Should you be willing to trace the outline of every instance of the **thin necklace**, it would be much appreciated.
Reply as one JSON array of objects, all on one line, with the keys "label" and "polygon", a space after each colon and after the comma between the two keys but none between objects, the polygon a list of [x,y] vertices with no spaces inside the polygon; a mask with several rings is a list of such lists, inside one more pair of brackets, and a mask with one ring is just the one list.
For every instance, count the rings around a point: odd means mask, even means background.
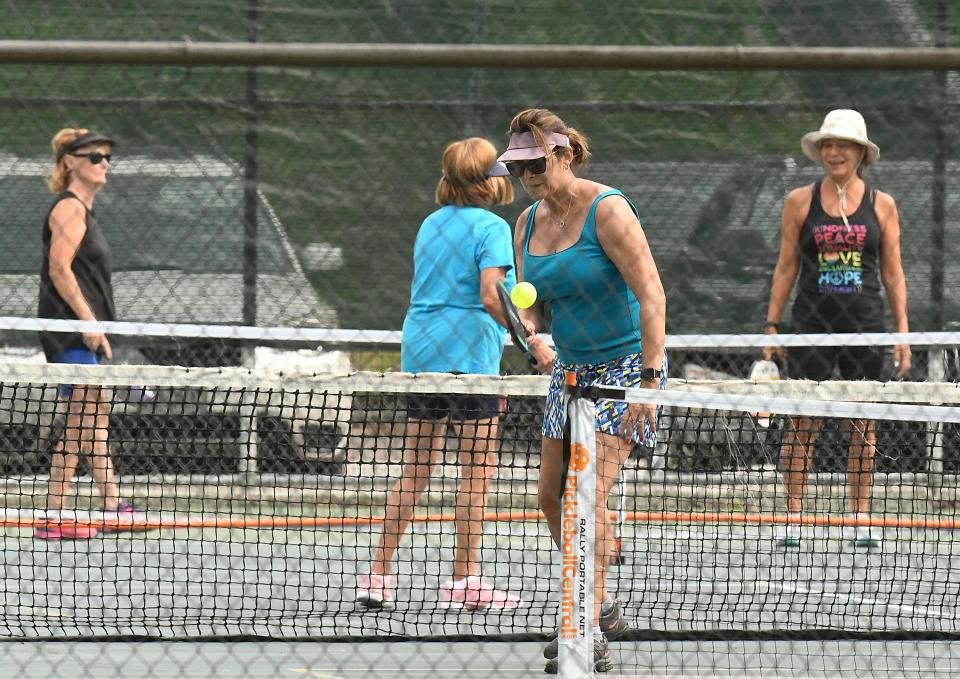
[{"label": "thin necklace", "polygon": [[564,231],[566,227],[566,219],[569,215],[576,194],[572,192],[568,206],[562,217],[556,219],[556,222],[560,231]]}]

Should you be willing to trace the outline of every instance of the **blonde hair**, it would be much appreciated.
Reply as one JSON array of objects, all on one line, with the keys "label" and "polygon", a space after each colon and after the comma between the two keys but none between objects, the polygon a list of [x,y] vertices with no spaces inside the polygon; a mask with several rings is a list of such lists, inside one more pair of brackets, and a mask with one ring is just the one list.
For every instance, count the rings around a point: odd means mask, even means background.
[{"label": "blonde hair", "polygon": [[58,158],[58,151],[65,145],[70,143],[90,131],[85,128],[64,128],[57,132],[51,141],[52,153],[52,164],[45,176],[46,183],[51,193],[58,194],[65,190],[71,178],[71,174],[66,165],[65,156]]},{"label": "blonde hair", "polygon": [[575,128],[567,126],[561,118],[547,109],[530,108],[517,113],[512,120],[508,131],[510,134],[528,132],[532,133],[538,143],[548,155],[552,147],[545,137],[545,133],[558,133],[569,137],[573,158],[571,162],[572,169],[576,170],[585,167],[589,161],[591,154],[587,138]]},{"label": "blonde hair", "polygon": [[435,191],[435,202],[440,205],[473,206],[487,208],[511,203],[514,198],[513,187],[508,177],[501,176],[484,178],[485,173],[491,168],[496,160],[497,153],[493,144],[484,138],[473,137],[450,143],[445,149],[442,159],[442,174]]}]

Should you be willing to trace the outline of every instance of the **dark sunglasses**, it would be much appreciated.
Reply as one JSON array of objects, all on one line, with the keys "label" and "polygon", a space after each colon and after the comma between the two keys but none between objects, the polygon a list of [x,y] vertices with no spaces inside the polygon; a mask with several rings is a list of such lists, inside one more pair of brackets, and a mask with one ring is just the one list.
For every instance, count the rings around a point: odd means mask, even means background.
[{"label": "dark sunglasses", "polygon": [[[543,174],[546,170],[548,156],[546,156],[532,160],[518,161],[508,161],[504,163],[511,176],[518,178],[522,177],[525,171],[529,171],[533,175]],[[558,147],[551,152],[554,154],[564,151],[562,147]]]},{"label": "dark sunglasses", "polygon": [[73,153],[69,155],[77,157],[83,157],[88,158],[89,162],[94,165],[101,163],[104,159],[110,162],[113,154],[109,153],[104,154],[99,152],[91,152],[86,154],[81,154]]}]

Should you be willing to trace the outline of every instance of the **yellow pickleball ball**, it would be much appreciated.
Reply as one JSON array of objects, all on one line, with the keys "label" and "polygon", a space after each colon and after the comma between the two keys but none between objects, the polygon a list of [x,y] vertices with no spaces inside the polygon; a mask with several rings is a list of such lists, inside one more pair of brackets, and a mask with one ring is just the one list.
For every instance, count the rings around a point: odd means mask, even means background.
[{"label": "yellow pickleball ball", "polygon": [[535,287],[529,282],[520,282],[511,290],[511,299],[516,306],[521,309],[525,309],[531,307],[535,302],[537,298],[537,292]]}]

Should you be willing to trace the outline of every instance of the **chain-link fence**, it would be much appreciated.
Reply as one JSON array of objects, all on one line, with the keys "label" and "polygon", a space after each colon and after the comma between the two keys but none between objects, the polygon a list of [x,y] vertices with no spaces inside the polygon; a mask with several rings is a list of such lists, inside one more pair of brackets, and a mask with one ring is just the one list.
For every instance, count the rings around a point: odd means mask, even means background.
[{"label": "chain-link fence", "polygon": [[[118,139],[108,183],[96,198],[96,215],[111,247],[118,318],[123,321],[349,330],[372,351],[339,357],[271,351],[284,342],[117,335],[119,362],[222,366],[264,357],[263,371],[115,367],[123,377],[101,393],[112,416],[94,426],[109,443],[79,466],[82,474],[112,456],[120,488],[111,494],[83,477],[74,496],[54,498],[44,474],[73,439],[60,384],[95,382],[105,371],[7,365],[0,417],[3,480],[1,638],[371,640],[371,645],[323,644],[252,653],[249,646],[147,645],[128,655],[120,644],[66,647],[84,665],[158,674],[212,667],[242,675],[436,676],[466,671],[542,672],[558,593],[547,577],[555,546],[537,511],[545,379],[519,378],[506,405],[500,378],[452,397],[485,396],[500,433],[438,432],[439,469],[416,524],[399,544],[396,589],[371,569],[391,491],[417,443],[409,428],[426,406],[409,393],[431,391],[419,377],[359,374],[338,387],[330,373],[398,368],[396,340],[378,347],[373,331],[399,331],[410,302],[416,234],[434,205],[443,149],[453,140],[482,135],[503,151],[512,114],[531,106],[550,108],[588,137],[595,157],[581,175],[623,190],[636,204],[666,291],[668,334],[758,333],[763,330],[786,193],[823,175],[798,143],[833,108],[859,109],[882,155],[865,180],[897,199],[912,331],[960,330],[957,184],[960,80],[945,70],[543,68],[92,65],[18,62],[0,67],[0,175],[0,317],[33,318],[37,311],[42,225],[52,198],[43,182],[54,132],[64,127],[90,127]],[[812,464],[806,516],[791,508],[798,491],[785,485],[784,462],[800,464],[793,411],[703,408],[693,395],[683,409],[665,410],[656,447],[633,446],[618,491],[627,565],[613,580],[630,629],[611,646],[619,669],[632,674],[766,674],[896,676],[900,666],[919,676],[951,676],[957,666],[955,569],[957,424],[908,409],[872,426],[865,417],[829,416],[808,436]],[[951,47],[960,44],[960,13],[945,0],[800,1],[456,2],[449,0],[331,3],[261,0],[36,3],[9,0],[0,7],[0,40],[169,41],[494,45]],[[506,597],[474,583],[496,610],[444,612],[455,596],[448,562],[455,538],[451,517],[462,510],[463,453],[482,439],[500,452],[480,563]],[[747,375],[759,352],[757,342],[672,350],[671,377],[720,379]],[[857,383],[816,392],[825,400],[879,400],[935,407],[957,401],[953,385],[895,385],[893,393]],[[7,644],[1,651],[22,672],[57,674],[63,666],[46,645]],[[957,381],[957,351],[916,349],[912,376]],[[5,358],[37,360],[36,337],[0,322]],[[493,210],[511,226],[531,201],[516,181],[517,199]],[[871,510],[842,519],[854,487],[873,491]],[[769,524],[787,527],[802,551],[782,551]],[[409,637],[442,641],[403,651],[390,641]],[[54,532],[79,528],[91,539],[59,542]],[[516,352],[506,355],[506,372],[530,371]],[[387,594],[398,596],[395,612],[368,605]],[[872,553],[840,551],[859,540],[874,544]]]},{"label": "chain-link fence", "polygon": [[[951,108],[959,87],[949,73],[901,71],[673,71],[548,69],[242,68],[9,64],[2,69],[0,182],[9,201],[5,211],[0,315],[31,316],[35,310],[40,228],[50,197],[41,180],[52,134],[66,125],[109,131],[119,139],[113,179],[98,201],[97,213],[115,253],[119,315],[126,320],[399,329],[409,298],[414,235],[432,208],[441,152],[449,140],[482,135],[503,149],[511,114],[528,106],[547,106],[589,137],[595,154],[584,175],[622,189],[637,205],[668,294],[668,333],[753,332],[763,323],[785,192],[818,177],[821,169],[800,154],[799,141],[832,108],[860,109],[883,155],[865,178],[896,198],[903,226],[903,262],[908,284],[912,330],[939,330],[960,319],[954,296],[947,293],[960,277],[955,241],[957,126]],[[192,40],[655,45],[825,45],[854,34],[857,45],[928,46],[957,43],[958,17],[943,2],[781,3],[774,2],[672,3],[452,3],[438,0],[394,4],[354,3],[348,8],[295,2],[151,3],[6,3],[0,37],[22,39]],[[530,201],[524,196],[497,210],[510,224]]]}]

